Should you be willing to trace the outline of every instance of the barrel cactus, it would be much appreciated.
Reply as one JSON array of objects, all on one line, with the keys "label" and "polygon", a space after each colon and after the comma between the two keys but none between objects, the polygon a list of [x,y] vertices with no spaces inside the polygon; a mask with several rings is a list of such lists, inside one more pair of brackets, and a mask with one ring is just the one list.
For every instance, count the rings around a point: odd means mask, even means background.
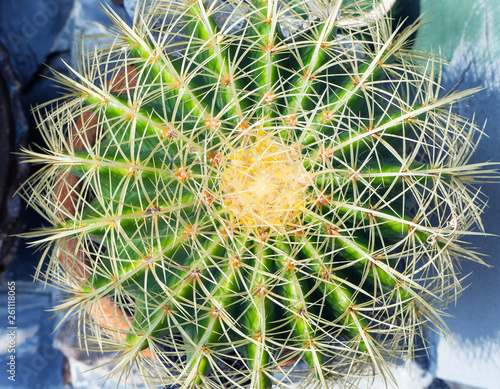
[{"label": "barrel cactus", "polygon": [[117,352],[113,371],[127,374],[135,367],[150,385],[269,388],[293,383],[355,387],[362,376],[379,374],[391,382],[390,364],[413,356],[431,330],[447,334],[442,309],[461,292],[458,262],[465,259],[481,262],[480,256],[464,247],[462,237],[483,232],[480,218],[485,202],[475,183],[488,180],[493,173],[489,165],[468,162],[482,132],[470,121],[455,114],[452,106],[475,91],[441,93],[439,57],[411,50],[411,40],[419,23],[403,29],[384,16],[366,12],[371,3],[333,1],[327,4],[270,0],[228,1],[168,0],[139,2],[132,27],[107,8],[114,25],[113,42],[84,55],[80,67],[68,76],[54,72],[54,79],[67,93],[57,101],[37,108],[37,120],[47,146],[25,151],[26,159],[42,166],[23,188],[28,202],[47,218],[50,226],[30,234],[50,258],[47,266],[41,264],[36,276],[63,289],[65,299],[55,310],[78,319],[84,347]]}]

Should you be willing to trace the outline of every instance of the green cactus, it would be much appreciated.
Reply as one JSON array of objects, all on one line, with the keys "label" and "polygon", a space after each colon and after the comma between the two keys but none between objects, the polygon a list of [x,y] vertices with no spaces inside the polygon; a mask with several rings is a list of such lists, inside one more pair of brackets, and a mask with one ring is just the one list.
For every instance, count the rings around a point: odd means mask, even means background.
[{"label": "green cactus", "polygon": [[440,59],[411,49],[410,38],[420,25],[393,29],[388,17],[365,18],[369,3],[339,1],[313,6],[311,2],[247,1],[211,2],[170,0],[140,2],[131,28],[108,8],[116,36],[111,45],[90,52],[70,77],[54,72],[54,78],[67,92],[64,97],[35,111],[47,147],[40,151],[26,150],[26,159],[43,166],[24,186],[25,198],[54,226],[32,233],[51,259],[46,269],[41,264],[36,276],[60,287],[67,297],[56,309],[68,316],[77,314],[85,346],[119,352],[113,372],[137,368],[152,385],[267,388],[294,382],[355,386],[361,377],[378,373],[390,382],[390,362],[414,356],[417,338],[426,337],[429,330],[447,334],[442,308],[461,291],[457,263],[461,258],[482,262],[477,254],[464,248],[461,237],[483,231],[480,218],[485,202],[474,183],[488,180],[494,173],[488,165],[467,163],[481,133],[472,122],[453,113],[452,105],[476,91],[440,95]]}]

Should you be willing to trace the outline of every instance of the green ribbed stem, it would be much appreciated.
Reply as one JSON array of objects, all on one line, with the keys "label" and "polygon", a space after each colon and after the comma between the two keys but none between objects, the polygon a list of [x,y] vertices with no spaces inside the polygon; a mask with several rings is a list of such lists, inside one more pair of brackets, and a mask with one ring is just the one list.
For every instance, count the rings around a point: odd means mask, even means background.
[{"label": "green ribbed stem", "polygon": [[[299,357],[307,364],[307,375],[321,384],[345,386],[366,369],[389,377],[386,361],[412,356],[418,326],[442,323],[440,308],[458,288],[454,262],[465,257],[478,261],[477,255],[461,247],[459,239],[474,222],[479,227],[483,203],[471,184],[491,174],[482,164],[468,165],[469,150],[475,147],[476,128],[449,109],[468,93],[450,94],[440,97],[431,59],[409,49],[408,41],[418,26],[391,32],[389,20],[370,20],[368,27],[352,27],[361,10],[353,2],[313,8],[307,2],[243,1],[229,12],[224,4],[197,0],[188,2],[146,1],[132,28],[110,12],[120,35],[108,49],[96,50],[72,77],[54,76],[70,92],[69,99],[47,113],[38,112],[48,152],[25,151],[34,162],[44,164],[27,187],[28,198],[56,228],[44,230],[40,244],[55,244],[46,278],[57,278],[69,296],[59,309],[90,313],[105,299],[114,303],[118,330],[94,317],[95,338],[100,341],[99,327],[111,337],[112,351],[122,350],[122,366],[140,363],[144,376],[160,374],[158,382],[189,387],[246,386],[259,389],[291,385]],[[156,363],[141,363],[149,353]],[[169,372],[158,373],[166,359]]]}]

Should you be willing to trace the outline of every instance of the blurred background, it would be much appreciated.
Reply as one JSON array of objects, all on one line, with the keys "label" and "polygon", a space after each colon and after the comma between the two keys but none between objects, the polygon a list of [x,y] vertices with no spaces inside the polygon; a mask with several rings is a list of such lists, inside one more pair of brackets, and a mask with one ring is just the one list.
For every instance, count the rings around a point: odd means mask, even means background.
[{"label": "blurred background", "polygon": [[[57,290],[32,281],[41,254],[28,246],[26,241],[16,238],[15,234],[42,226],[45,221],[30,211],[15,192],[29,173],[27,166],[21,164],[15,152],[31,143],[43,144],[30,115],[30,107],[55,99],[59,92],[46,77],[50,74],[47,65],[65,73],[64,62],[76,66],[76,38],[82,35],[106,33],[107,18],[95,0],[0,0],[0,367],[0,388],[116,388],[118,381],[103,379],[108,368],[88,370],[106,362],[109,357],[89,354],[78,349],[78,342],[69,323],[60,323],[50,310],[60,296]],[[431,334],[432,348],[412,365],[395,368],[394,373],[401,389],[500,389],[500,267],[498,259],[500,248],[500,185],[486,184],[482,191],[490,198],[483,220],[486,231],[497,236],[483,237],[468,240],[469,245],[485,255],[485,261],[494,266],[490,268],[467,262],[462,264],[463,276],[468,275],[463,284],[469,286],[455,304],[449,307],[446,323],[455,339],[443,339]],[[462,90],[481,86],[482,91],[456,106],[460,114],[476,122],[486,133],[471,162],[500,160],[500,0],[397,0],[392,14],[409,24],[422,14],[425,23],[416,38],[414,49],[439,52],[447,62],[443,72],[443,94],[453,89]],[[9,381],[6,365],[9,359],[8,284],[14,280],[16,290],[16,382]],[[129,21],[137,0],[101,0]],[[372,388],[383,388],[384,384],[376,381],[365,385]]]}]

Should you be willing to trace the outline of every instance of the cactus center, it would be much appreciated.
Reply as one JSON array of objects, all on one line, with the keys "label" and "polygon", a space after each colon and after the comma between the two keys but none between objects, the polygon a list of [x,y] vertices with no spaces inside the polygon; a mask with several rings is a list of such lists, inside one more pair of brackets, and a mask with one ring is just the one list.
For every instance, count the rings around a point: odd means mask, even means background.
[{"label": "cactus center", "polygon": [[256,227],[275,227],[284,225],[294,219],[300,212],[306,199],[307,186],[311,183],[310,175],[302,165],[300,161],[300,154],[294,148],[284,145],[276,139],[269,136],[265,137],[259,134],[253,142],[245,144],[231,153],[221,177],[221,186],[224,204],[232,220],[236,219],[238,223]]}]

